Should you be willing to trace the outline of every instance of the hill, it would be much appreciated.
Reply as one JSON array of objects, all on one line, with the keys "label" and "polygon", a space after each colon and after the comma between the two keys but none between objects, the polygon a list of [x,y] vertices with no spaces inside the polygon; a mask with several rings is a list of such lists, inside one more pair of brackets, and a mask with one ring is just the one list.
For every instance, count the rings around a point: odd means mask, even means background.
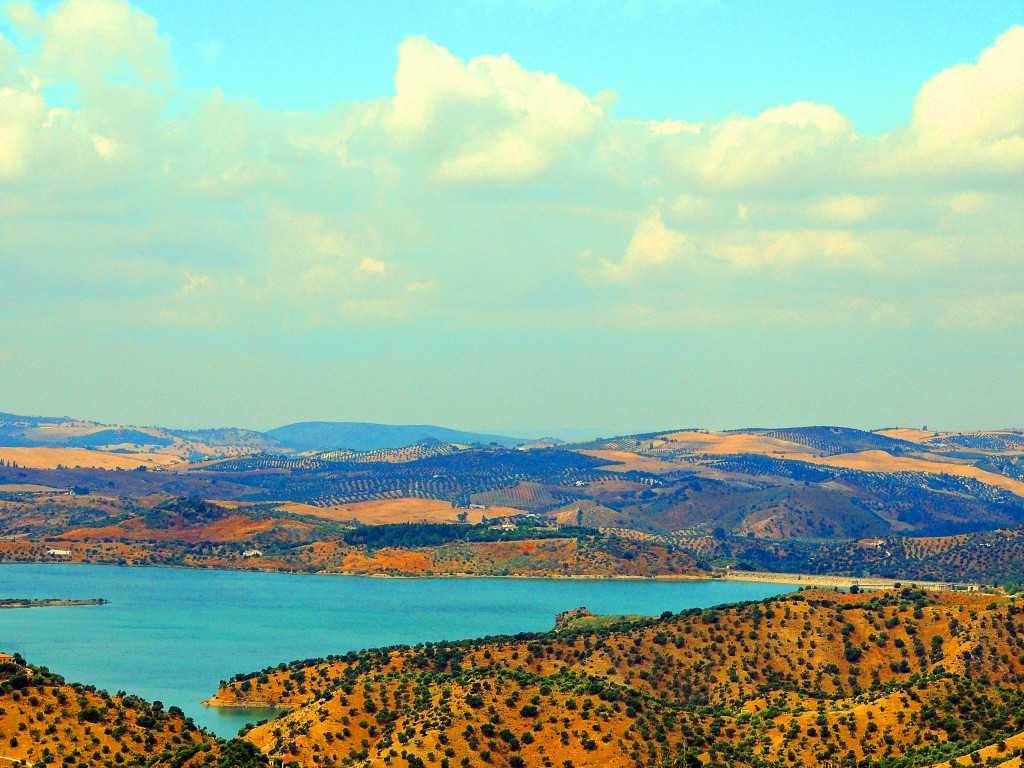
[{"label": "hill", "polygon": [[[166,456],[191,461],[242,455],[265,451],[288,451],[283,446],[259,432],[233,428],[194,430],[178,430],[152,426],[110,425],[92,421],[65,417],[29,417],[0,412],[0,450],[6,461],[18,461],[17,454],[2,448],[37,449],[31,453],[36,466],[76,465],[106,467],[116,466],[119,457],[127,455],[136,459],[145,454]],[[78,453],[79,461],[69,462],[61,450],[90,451],[93,455]],[[20,461],[21,466],[33,466]]]},{"label": "hill", "polygon": [[766,601],[662,615],[659,619],[589,622],[553,632],[372,650],[287,664],[233,677],[211,704],[269,703],[291,707],[289,714],[244,735],[272,758],[334,764],[473,766],[760,766],[826,765],[890,768],[939,765],[961,757],[971,764],[1018,766],[1024,743],[1024,611],[1018,600],[952,593],[932,594],[906,588],[856,596],[812,589]]},{"label": "hill", "polygon": [[626,576],[630,577],[697,576],[703,573],[690,555],[659,542],[634,541],[588,528],[552,526],[529,518],[501,523],[430,522],[361,526],[353,522],[340,522],[327,515],[306,513],[294,504],[209,502],[193,496],[131,500],[94,494],[68,496],[32,490],[33,501],[0,500],[0,562],[78,562],[291,571],[399,576],[426,576],[450,574],[488,576]]},{"label": "hill", "polygon": [[495,444],[508,447],[526,444],[529,440],[496,435],[469,432],[429,425],[395,425],[355,422],[303,422],[287,425],[269,430],[265,434],[285,447],[299,452],[316,451],[328,451],[344,449],[361,452],[401,448],[425,441],[434,441],[448,443],[466,443]]},{"label": "hill", "polygon": [[[392,548],[416,555],[355,557],[343,540],[345,531],[362,524],[422,523],[535,525],[540,528],[583,527],[617,539],[646,542],[699,562],[701,569],[743,562],[766,570],[1013,583],[1024,583],[1024,465],[1024,435],[1015,431],[942,433],[894,428],[877,433],[832,426],[801,427],[718,432],[696,429],[614,437],[585,443],[521,447],[427,440],[397,448],[339,449],[288,454],[276,439],[226,429],[182,433],[145,427],[109,427],[83,422],[37,420],[6,424],[8,429],[49,441],[48,447],[0,448],[0,499],[17,505],[17,514],[0,521],[0,535],[17,538],[0,547],[0,557],[33,557],[62,541],[90,542],[90,558],[162,563],[172,542],[181,543],[183,562],[219,567],[237,555],[203,546],[227,544],[274,554],[262,567],[347,569],[358,559],[374,572],[501,573],[503,557],[490,547],[476,564],[461,568],[452,543]],[[235,511],[230,520],[153,527],[143,511],[167,499],[184,496],[205,499]],[[137,510],[109,523],[69,527],[60,493],[122,499]],[[185,462],[179,454],[197,449],[202,440],[202,461]],[[293,425],[332,434],[338,424]],[[112,449],[106,440],[154,441],[149,445],[121,443]],[[447,431],[464,439],[495,437]],[[61,442],[88,447],[56,447]]]},{"label": "hill", "polygon": [[90,768],[109,768],[114,765],[189,768],[212,765],[239,768],[258,768],[269,764],[268,759],[250,744],[237,740],[225,741],[214,737],[199,728],[175,706],[165,711],[161,704],[123,693],[114,696],[88,685],[69,684],[46,668],[27,664],[20,656],[0,656],[0,759],[13,766],[44,766],[57,764]]}]

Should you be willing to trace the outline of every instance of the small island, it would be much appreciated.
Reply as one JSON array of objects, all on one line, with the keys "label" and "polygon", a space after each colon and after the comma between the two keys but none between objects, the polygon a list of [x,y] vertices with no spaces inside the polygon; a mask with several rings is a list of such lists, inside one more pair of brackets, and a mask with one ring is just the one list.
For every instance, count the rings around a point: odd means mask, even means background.
[{"label": "small island", "polygon": [[54,607],[79,606],[90,605],[104,605],[110,602],[103,598],[81,599],[58,599],[54,598],[42,599],[2,598],[0,601],[0,609],[11,608]]}]

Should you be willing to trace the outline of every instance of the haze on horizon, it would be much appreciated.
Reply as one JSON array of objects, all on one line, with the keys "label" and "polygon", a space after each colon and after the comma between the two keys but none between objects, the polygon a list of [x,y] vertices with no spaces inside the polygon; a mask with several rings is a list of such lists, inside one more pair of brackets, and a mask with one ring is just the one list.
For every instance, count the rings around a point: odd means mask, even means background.
[{"label": "haze on horizon", "polygon": [[511,0],[441,3],[309,3],[287,10],[265,2],[174,0],[9,1],[0,5],[0,411],[182,427],[237,426],[261,429],[309,420],[427,423],[491,432],[547,434],[568,426],[622,433],[683,426],[722,428],[808,424],[946,429],[1024,427],[1024,2],[866,3]]}]

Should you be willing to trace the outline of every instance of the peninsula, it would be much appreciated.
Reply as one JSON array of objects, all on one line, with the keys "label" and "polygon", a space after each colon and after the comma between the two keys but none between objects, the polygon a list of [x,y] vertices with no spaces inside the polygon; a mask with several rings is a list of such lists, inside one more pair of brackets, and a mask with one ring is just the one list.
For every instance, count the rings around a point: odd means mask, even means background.
[{"label": "peninsula", "polygon": [[59,607],[101,605],[109,604],[108,600],[102,598],[84,599],[36,599],[4,598],[0,600],[0,609],[30,608],[39,607]]}]

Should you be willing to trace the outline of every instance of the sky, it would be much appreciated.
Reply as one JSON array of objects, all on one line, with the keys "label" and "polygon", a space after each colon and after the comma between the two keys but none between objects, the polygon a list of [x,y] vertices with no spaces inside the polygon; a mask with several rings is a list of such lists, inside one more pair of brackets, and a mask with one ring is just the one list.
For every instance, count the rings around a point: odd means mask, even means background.
[{"label": "sky", "polygon": [[431,423],[472,430],[542,435],[579,428],[606,435],[674,428],[837,424],[865,428],[927,425],[935,430],[1024,426],[1024,0],[841,3],[713,0],[482,0],[273,3],[256,0],[73,0],[0,2],[0,411],[142,425],[267,428],[307,420]]}]

